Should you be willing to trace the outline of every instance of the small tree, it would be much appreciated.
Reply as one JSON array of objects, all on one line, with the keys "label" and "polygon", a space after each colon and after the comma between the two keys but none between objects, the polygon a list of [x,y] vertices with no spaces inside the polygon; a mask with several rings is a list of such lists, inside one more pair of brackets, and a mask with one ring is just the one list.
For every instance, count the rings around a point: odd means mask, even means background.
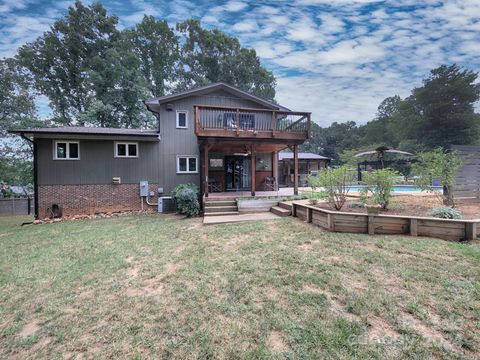
[{"label": "small tree", "polygon": [[399,176],[399,173],[391,169],[381,169],[369,172],[363,173],[363,179],[366,187],[360,191],[367,197],[369,192],[372,194],[372,198],[374,202],[380,205],[383,209],[387,209],[391,196],[391,194],[395,180],[395,177]]},{"label": "small tree", "polygon": [[455,183],[456,177],[463,163],[463,160],[457,151],[446,151],[441,148],[438,148],[431,151],[419,154],[419,162],[413,165],[414,173],[419,177],[416,181],[417,184],[422,190],[439,194],[432,186],[432,181],[436,180],[440,181],[443,187],[443,191],[440,195],[443,205],[453,207],[455,206],[453,195],[453,187]]},{"label": "small tree", "polygon": [[329,204],[333,206],[336,210],[340,210],[342,208],[346,201],[349,190],[349,186],[352,182],[354,177],[353,173],[349,172],[348,167],[342,166],[343,167],[326,169],[318,172],[317,175],[308,177],[308,182],[312,188],[322,187],[324,195]]}]

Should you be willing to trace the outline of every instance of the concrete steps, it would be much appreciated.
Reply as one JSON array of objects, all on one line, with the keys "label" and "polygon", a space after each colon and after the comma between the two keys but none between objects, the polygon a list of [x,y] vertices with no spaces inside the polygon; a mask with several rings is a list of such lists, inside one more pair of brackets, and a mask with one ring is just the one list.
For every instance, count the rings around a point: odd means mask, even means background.
[{"label": "concrete steps", "polygon": [[290,209],[286,209],[282,207],[278,206],[274,206],[272,207],[271,207],[270,211],[276,215],[280,216],[281,217],[286,217],[291,215],[291,211]]}]

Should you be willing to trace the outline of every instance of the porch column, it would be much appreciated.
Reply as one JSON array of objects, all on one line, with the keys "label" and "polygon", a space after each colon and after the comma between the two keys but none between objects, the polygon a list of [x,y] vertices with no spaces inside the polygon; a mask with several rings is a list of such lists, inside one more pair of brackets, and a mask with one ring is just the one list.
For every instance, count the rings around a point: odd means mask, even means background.
[{"label": "porch column", "polygon": [[203,163],[204,181],[204,193],[205,197],[208,197],[208,186],[209,166],[209,148],[210,146],[207,142],[204,147],[204,159]]},{"label": "porch column", "polygon": [[273,152],[272,153],[272,176],[275,178],[274,189],[276,192],[278,189],[278,182],[277,163],[277,152],[275,151]]},{"label": "porch column", "polygon": [[251,148],[251,195],[254,196],[255,196],[256,183],[256,157],[254,145],[252,145]]},{"label": "porch column", "polygon": [[287,187],[290,187],[291,185],[291,172],[290,159],[287,159]]},{"label": "porch column", "polygon": [[298,145],[295,144],[294,147],[294,195],[298,195]]}]

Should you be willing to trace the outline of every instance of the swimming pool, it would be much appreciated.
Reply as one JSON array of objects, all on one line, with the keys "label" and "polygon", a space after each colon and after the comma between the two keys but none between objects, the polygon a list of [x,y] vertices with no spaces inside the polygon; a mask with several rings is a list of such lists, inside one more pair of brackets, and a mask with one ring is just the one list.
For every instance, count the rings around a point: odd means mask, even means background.
[{"label": "swimming pool", "polygon": [[[421,192],[422,190],[418,186],[412,185],[394,185],[393,187],[393,191],[396,192]],[[352,185],[347,188],[351,191],[359,191],[364,188],[366,187],[362,185]],[[432,186],[432,189],[440,191],[442,190],[442,186]]]}]

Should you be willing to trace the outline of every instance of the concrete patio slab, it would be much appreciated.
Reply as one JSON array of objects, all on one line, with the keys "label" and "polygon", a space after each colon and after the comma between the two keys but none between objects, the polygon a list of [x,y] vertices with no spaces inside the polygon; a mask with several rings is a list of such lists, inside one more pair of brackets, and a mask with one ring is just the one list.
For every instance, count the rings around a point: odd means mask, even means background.
[{"label": "concrete patio slab", "polygon": [[279,219],[282,218],[270,212],[263,212],[265,213],[246,214],[234,215],[216,216],[212,216],[204,217],[203,225],[210,225],[219,224],[240,222],[260,220],[270,220]]}]

